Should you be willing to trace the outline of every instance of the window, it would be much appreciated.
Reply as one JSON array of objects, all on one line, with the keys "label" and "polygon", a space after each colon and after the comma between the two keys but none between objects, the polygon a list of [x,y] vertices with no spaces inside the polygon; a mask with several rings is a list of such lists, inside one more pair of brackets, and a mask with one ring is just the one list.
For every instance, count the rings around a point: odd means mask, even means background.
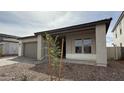
[{"label": "window", "polygon": [[80,39],[76,39],[75,42],[75,53],[82,53],[82,40]]},{"label": "window", "polygon": [[121,23],[120,21],[119,26],[120,36],[122,33],[122,21]]},{"label": "window", "polygon": [[122,29],[120,27],[120,36],[122,33]]},{"label": "window", "polygon": [[91,53],[91,51],[92,39],[84,39],[83,41],[84,49],[84,53]]},{"label": "window", "polygon": [[115,34],[116,39],[117,38],[117,34]]}]

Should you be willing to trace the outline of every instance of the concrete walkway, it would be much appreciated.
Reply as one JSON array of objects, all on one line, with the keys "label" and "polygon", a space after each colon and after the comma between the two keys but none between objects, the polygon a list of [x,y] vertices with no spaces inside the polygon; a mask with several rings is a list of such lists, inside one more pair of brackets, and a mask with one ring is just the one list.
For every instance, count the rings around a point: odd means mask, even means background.
[{"label": "concrete walkway", "polygon": [[15,58],[17,57],[3,57],[1,58],[0,59],[0,66],[10,65],[13,64],[18,63],[18,62],[10,60]]},{"label": "concrete walkway", "polygon": [[0,66],[11,65],[12,64],[19,63],[23,63],[34,64],[41,63],[41,61],[39,61],[32,59],[24,57],[21,57],[13,56],[11,57],[4,57],[0,58]]}]

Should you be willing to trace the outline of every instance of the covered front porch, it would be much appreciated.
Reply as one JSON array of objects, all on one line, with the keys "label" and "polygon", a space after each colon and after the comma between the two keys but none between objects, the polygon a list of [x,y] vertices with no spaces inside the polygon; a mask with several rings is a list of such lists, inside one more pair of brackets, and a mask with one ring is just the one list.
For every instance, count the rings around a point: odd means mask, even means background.
[{"label": "covered front porch", "polygon": [[106,28],[104,24],[96,26],[94,26],[85,28],[77,29],[74,30],[70,32],[60,33],[59,35],[64,37],[65,42],[64,45],[64,49],[63,54],[64,52],[64,59],[65,57],[64,61],[67,62],[72,63],[85,64],[101,66],[106,66],[107,64],[107,60],[106,39]]},{"label": "covered front porch", "polygon": [[[106,35],[111,19],[105,19],[107,20],[103,20],[89,23],[85,24],[79,25],[63,28],[47,31],[46,31],[48,34],[55,35],[55,36],[58,35],[63,38],[64,38],[64,47],[63,51],[64,55],[63,57],[67,60],[72,60],[69,62],[74,62],[75,60],[75,63],[82,63],[86,62],[87,63],[85,64],[90,63],[97,66],[106,66],[107,64],[107,56],[106,39]],[[38,43],[38,45],[37,43],[38,49],[36,50],[43,50],[40,52],[41,51],[37,51],[37,55],[38,59],[39,59],[44,56],[47,57],[44,53],[43,51],[44,51],[43,47],[40,46],[44,46],[44,41],[42,37],[42,34],[45,32],[34,33],[40,39],[37,39]]]},{"label": "covered front porch", "polygon": [[[101,25],[87,27],[79,29],[74,29],[70,31],[64,32],[55,33],[52,35],[59,35],[60,37],[60,43],[61,41],[61,39],[64,38],[64,42],[63,57],[65,62],[74,63],[78,63],[94,65],[101,66],[106,66],[107,64],[107,58],[106,41],[106,28],[105,24],[99,24]],[[43,51],[41,51],[42,55],[43,57]],[[47,51],[45,55],[47,58]],[[41,45],[45,45],[43,44],[41,43]],[[60,44],[61,47],[61,43]]]}]

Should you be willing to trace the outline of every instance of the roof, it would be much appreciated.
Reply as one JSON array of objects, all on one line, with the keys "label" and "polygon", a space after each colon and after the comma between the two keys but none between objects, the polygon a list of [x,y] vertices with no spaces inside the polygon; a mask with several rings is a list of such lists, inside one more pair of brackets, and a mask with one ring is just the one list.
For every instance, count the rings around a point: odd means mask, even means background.
[{"label": "roof", "polygon": [[31,38],[35,38],[37,36],[26,36],[24,37],[20,37],[17,39],[26,39]]},{"label": "roof", "polygon": [[123,11],[117,21],[112,31],[113,33],[114,31],[124,16],[124,11]]},{"label": "roof", "polygon": [[0,33],[0,37],[9,38],[11,38],[16,39],[20,37],[17,36],[5,34]]},{"label": "roof", "polygon": [[41,34],[45,32],[52,33],[56,33],[61,31],[62,32],[66,32],[73,29],[77,29],[84,28],[92,26],[95,26],[99,24],[105,23],[107,28],[106,31],[106,33],[108,29],[111,21],[113,19],[111,18],[107,18],[109,19],[105,19],[92,22],[81,24],[67,27],[56,29],[44,31],[35,33],[35,35]]}]

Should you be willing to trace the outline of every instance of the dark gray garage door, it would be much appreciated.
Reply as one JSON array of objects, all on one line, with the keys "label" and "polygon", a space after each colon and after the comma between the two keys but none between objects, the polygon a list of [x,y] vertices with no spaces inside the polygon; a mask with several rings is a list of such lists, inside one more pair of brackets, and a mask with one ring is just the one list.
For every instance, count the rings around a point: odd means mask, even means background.
[{"label": "dark gray garage door", "polygon": [[35,42],[31,42],[29,43],[24,43],[24,55],[25,57],[34,58],[36,59],[37,57],[37,43]]}]

